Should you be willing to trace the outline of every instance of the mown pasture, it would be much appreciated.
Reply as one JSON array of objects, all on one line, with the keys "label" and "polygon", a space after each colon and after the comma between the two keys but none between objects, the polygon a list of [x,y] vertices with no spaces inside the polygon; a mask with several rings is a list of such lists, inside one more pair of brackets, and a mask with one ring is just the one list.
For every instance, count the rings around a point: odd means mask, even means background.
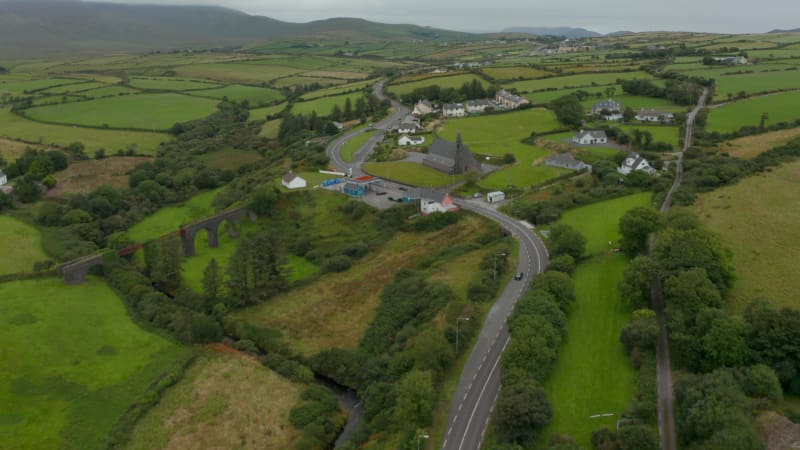
[{"label": "mown pasture", "polygon": [[629,135],[633,136],[633,130],[637,129],[643,132],[649,132],[652,136],[653,142],[662,142],[670,144],[677,150],[679,146],[680,136],[680,132],[677,126],[658,125],[636,124],[632,124],[630,125],[619,125],[619,128],[624,131]]},{"label": "mown pasture", "polygon": [[74,142],[80,142],[84,144],[88,153],[103,148],[111,152],[132,147],[140,154],[154,154],[159,144],[173,139],[167,133],[120,130],[108,130],[60,125],[46,124],[30,120],[13,113],[6,109],[0,109],[0,135],[7,138],[29,142],[58,145],[65,147]]},{"label": "mown pasture", "polygon": [[377,133],[377,131],[367,131],[359,134],[346,142],[342,147],[340,152],[342,159],[346,162],[352,162],[355,154],[359,149]]},{"label": "mown pasture", "polygon": [[398,95],[408,94],[416,89],[437,85],[442,88],[453,88],[458,89],[465,83],[471,83],[475,80],[479,81],[485,88],[488,84],[477,76],[470,74],[462,74],[464,75],[446,76],[429,78],[417,81],[387,86],[387,90]]},{"label": "mown pasture", "polygon": [[214,100],[170,93],[156,94],[128,95],[110,98],[103,98],[90,101],[37,107],[24,110],[27,117],[44,122],[96,127],[127,128],[146,130],[166,130],[176,123],[188,121],[205,117],[214,112],[218,102]]},{"label": "mown pasture", "polygon": [[645,72],[637,71],[630,72],[604,73],[574,75],[522,81],[512,83],[508,86],[524,93],[552,89],[560,89],[604,85],[612,85],[616,84],[618,79],[652,79],[652,76]]},{"label": "mown pasture", "polygon": [[233,62],[229,63],[196,64],[183,66],[176,69],[178,76],[216,80],[225,82],[244,83],[263,83],[303,72],[305,70],[299,68],[274,65]]},{"label": "mown pasture", "polygon": [[[540,441],[544,442],[548,437],[565,434],[575,437],[579,444],[589,447],[592,432],[604,426],[613,427],[633,396],[634,390],[634,373],[619,339],[621,329],[630,319],[630,310],[621,300],[617,286],[629,261],[622,255],[611,253],[608,241],[613,243],[619,240],[618,221],[627,210],[640,206],[650,206],[652,194],[642,193],[606,201],[567,211],[560,222],[574,227],[586,237],[589,259],[580,263],[573,276],[577,301],[571,306],[568,318],[568,334],[553,372],[544,384],[553,407],[553,421],[545,429]],[[590,417],[599,414],[614,414],[607,417]]]},{"label": "mown pasture", "polygon": [[800,102],[800,91],[741,100],[711,110],[708,116],[706,129],[710,131],[718,131],[724,133],[735,131],[745,126],[759,126],[762,114],[767,113],[766,125],[784,121],[793,121],[800,118],[800,111],[797,107]]},{"label": "mown pasture", "polygon": [[716,86],[716,100],[724,100],[728,94],[735,97],[740,92],[746,93],[747,95],[791,89],[800,89],[800,71],[796,70],[768,72],[762,72],[749,74],[722,76],[715,78]]},{"label": "mown pasture", "polygon": [[386,179],[413,186],[428,187],[441,187],[449,185],[462,179],[462,175],[454,176],[448,175],[415,162],[405,161],[393,161],[389,162],[370,162],[363,165],[364,172]]},{"label": "mown pasture", "polygon": [[41,243],[41,233],[34,227],[13,217],[2,215],[0,219],[0,251],[7,256],[0,261],[0,275],[24,272],[32,273],[34,263],[45,261],[49,259],[43,250]]},{"label": "mown pasture", "polygon": [[208,448],[226,448],[235,442],[240,442],[244,447],[277,450],[293,448],[301,432],[289,424],[289,412],[299,401],[303,386],[289,381],[263,366],[253,358],[221,345],[214,345],[204,350],[187,370],[183,378],[179,383],[168,390],[157,406],[148,412],[136,426],[131,441],[124,447],[129,450]]},{"label": "mown pasture", "polygon": [[732,186],[728,186],[700,195],[692,207],[702,222],[719,235],[724,245],[732,250],[736,277],[727,307],[732,313],[742,313],[749,302],[757,298],[769,299],[773,304],[783,307],[800,308],[797,295],[800,290],[800,282],[795,269],[800,258],[800,247],[796,243],[800,237],[800,200],[797,187],[800,182],[800,162],[795,161],[781,166],[771,171],[749,177]]},{"label": "mown pasture", "polygon": [[211,83],[207,81],[202,81],[161,77],[147,78],[135,77],[129,80],[129,86],[139,89],[148,90],[181,91],[187,90],[210,89],[221,87],[216,83]]},{"label": "mown pasture", "polygon": [[287,103],[284,102],[277,105],[251,109],[249,112],[248,121],[262,120],[266,120],[268,116],[280,113],[287,107]]},{"label": "mown pasture", "polygon": [[519,66],[515,66],[513,67],[489,67],[481,70],[485,75],[496,80],[502,81],[518,79],[529,79],[540,78],[553,75],[554,73],[531,67]]},{"label": "mown pasture", "polygon": [[350,83],[334,87],[312,91],[301,96],[301,99],[306,100],[311,100],[319,97],[328,96],[332,96],[340,94],[347,93],[354,91],[360,91],[375,82],[372,79],[367,81],[361,81],[353,83]]},{"label": "mown pasture", "polygon": [[91,278],[83,285],[67,286],[59,277],[39,280],[9,282],[0,284],[0,316],[3,323],[0,327],[0,411],[0,434],[4,448],[99,448],[103,446],[117,420],[131,403],[143,397],[151,384],[189,350],[143,330],[132,322],[124,305],[109,287],[99,279]]}]

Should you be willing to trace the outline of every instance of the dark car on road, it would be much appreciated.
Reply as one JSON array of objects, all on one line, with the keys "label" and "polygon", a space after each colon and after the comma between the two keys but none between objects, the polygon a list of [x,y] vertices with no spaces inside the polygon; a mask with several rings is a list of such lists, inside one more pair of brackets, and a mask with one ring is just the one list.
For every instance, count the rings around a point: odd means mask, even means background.
[{"label": "dark car on road", "polygon": [[402,191],[407,191],[408,189],[406,187],[402,186],[401,185],[398,189]]},{"label": "dark car on road", "polygon": [[388,193],[385,191],[377,191],[376,194],[378,196],[385,195]]},{"label": "dark car on road", "polygon": [[517,280],[522,280],[524,276],[524,272],[519,272],[515,274],[514,279]]}]

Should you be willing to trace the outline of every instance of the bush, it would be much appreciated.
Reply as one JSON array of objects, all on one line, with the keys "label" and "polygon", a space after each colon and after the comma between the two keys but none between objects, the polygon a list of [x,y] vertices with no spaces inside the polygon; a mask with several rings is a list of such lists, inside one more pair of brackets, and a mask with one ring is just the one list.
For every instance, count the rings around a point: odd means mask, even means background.
[{"label": "bush", "polygon": [[323,273],[336,272],[342,272],[347,270],[351,267],[352,263],[352,259],[345,255],[337,255],[326,259],[321,265],[321,270]]}]

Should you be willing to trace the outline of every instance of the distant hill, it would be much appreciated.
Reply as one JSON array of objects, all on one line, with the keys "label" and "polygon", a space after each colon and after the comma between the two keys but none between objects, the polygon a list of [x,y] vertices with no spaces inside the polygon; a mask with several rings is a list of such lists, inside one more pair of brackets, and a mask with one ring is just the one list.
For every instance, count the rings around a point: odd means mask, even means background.
[{"label": "distant hill", "polygon": [[634,34],[636,33],[632,31],[617,31],[615,32],[609,33],[604,36],[612,37],[619,36],[624,36]]},{"label": "distant hill", "polygon": [[511,27],[503,30],[504,32],[525,33],[546,36],[563,36],[567,38],[581,38],[600,37],[602,34],[581,28],[563,27]]},{"label": "distant hill", "polygon": [[797,28],[793,29],[784,30],[780,29],[776,29],[768,32],[768,34],[784,33],[799,32],[800,32],[800,28]]},{"label": "distant hill", "polygon": [[411,25],[395,25],[375,23],[360,19],[337,18],[305,23],[289,23],[261,16],[253,16],[227,8],[208,6],[175,6],[139,5],[85,2],[77,0],[0,0],[0,55],[54,54],[66,51],[78,52],[93,51],[172,49],[182,47],[235,47],[255,41],[309,37],[324,38],[379,40],[420,39],[464,40],[477,39],[478,35]]}]

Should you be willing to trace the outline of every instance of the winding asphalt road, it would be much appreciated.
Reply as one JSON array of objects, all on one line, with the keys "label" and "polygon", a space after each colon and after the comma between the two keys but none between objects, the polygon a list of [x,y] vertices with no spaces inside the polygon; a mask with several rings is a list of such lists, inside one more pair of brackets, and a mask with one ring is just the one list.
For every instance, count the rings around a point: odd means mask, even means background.
[{"label": "winding asphalt road", "polygon": [[[656,280],[651,288],[652,306],[655,312],[659,329],[659,334],[656,351],[657,355],[657,380],[659,431],[662,450],[677,450],[676,430],[674,416],[674,401],[672,375],[670,361],[668,334],[666,323],[665,306],[663,296],[663,288],[660,280]],[[663,214],[668,211],[674,194],[681,184],[683,176],[683,158],[685,150],[692,146],[694,125],[697,113],[704,107],[708,90],[704,89],[703,93],[694,109],[687,115],[686,132],[684,139],[684,145],[678,157],[675,180],[660,209]],[[652,255],[655,240],[651,239],[650,244],[650,252]]]},{"label": "winding asphalt road", "polygon": [[[548,254],[545,245],[532,229],[521,222],[497,211],[490,204],[474,200],[465,200],[457,202],[463,208],[475,212],[496,222],[520,241],[519,254],[516,271],[525,273],[523,280],[513,280],[505,288],[487,315],[482,330],[464,367],[453,400],[448,418],[446,434],[441,448],[445,450],[476,450],[480,448],[501,387],[500,358],[510,340],[506,321],[513,312],[515,305],[528,288],[532,279],[547,268]],[[353,176],[363,175],[361,166],[381,137],[379,133],[363,145],[355,154],[352,162],[346,162],[341,157],[341,150],[344,144],[354,137],[370,130],[366,129],[343,135],[330,143],[326,151],[334,166],[341,171],[353,170]],[[409,109],[392,100],[395,112],[389,117],[376,124],[373,128],[386,131],[409,113]],[[374,94],[384,100],[383,90],[384,80],[375,85]]]}]

